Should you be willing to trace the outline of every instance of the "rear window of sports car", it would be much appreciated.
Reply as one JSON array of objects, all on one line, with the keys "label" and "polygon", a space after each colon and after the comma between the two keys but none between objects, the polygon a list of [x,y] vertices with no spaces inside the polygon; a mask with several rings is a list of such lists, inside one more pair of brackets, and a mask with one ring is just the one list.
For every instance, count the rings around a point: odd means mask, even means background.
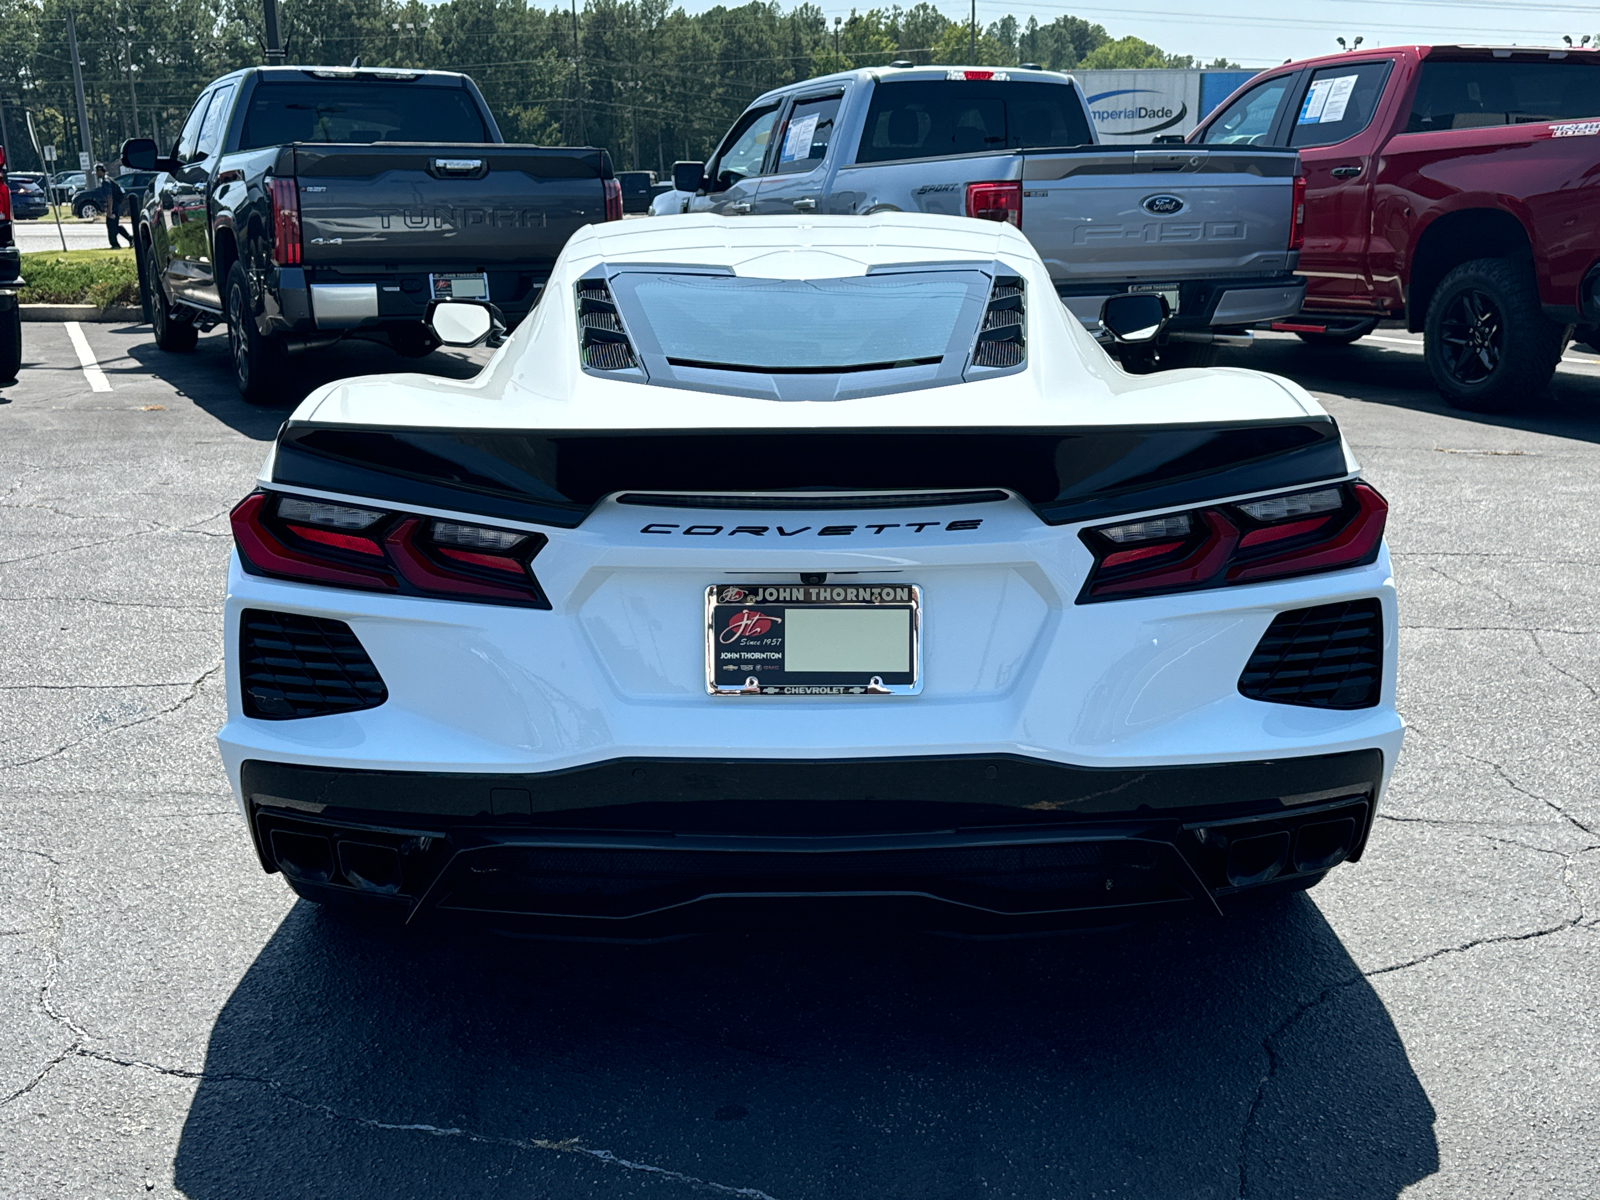
[{"label": "rear window of sports car", "polygon": [[990,279],[980,271],[940,270],[813,280],[775,280],[716,275],[628,272],[613,279],[630,330],[656,346],[670,365],[748,372],[836,374],[938,364],[951,354],[963,359],[975,335]]}]

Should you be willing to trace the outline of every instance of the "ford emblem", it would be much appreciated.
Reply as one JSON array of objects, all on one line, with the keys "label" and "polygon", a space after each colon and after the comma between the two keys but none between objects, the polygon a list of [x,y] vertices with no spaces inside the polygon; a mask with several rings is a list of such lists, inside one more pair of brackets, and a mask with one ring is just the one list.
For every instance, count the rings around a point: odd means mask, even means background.
[{"label": "ford emblem", "polygon": [[1152,215],[1162,216],[1173,215],[1181,211],[1186,204],[1181,197],[1169,194],[1156,194],[1146,198],[1141,202],[1141,206]]}]

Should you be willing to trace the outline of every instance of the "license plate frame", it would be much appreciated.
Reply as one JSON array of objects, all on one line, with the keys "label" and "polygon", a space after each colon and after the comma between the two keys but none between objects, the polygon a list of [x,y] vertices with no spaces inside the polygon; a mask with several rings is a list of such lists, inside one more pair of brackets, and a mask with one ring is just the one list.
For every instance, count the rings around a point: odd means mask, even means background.
[{"label": "license plate frame", "polygon": [[[794,696],[809,697],[910,696],[922,692],[922,589],[916,584],[890,583],[850,584],[764,584],[728,583],[708,585],[704,595],[705,676],[708,693],[715,696]],[[897,656],[901,621],[889,615],[904,613],[905,670],[832,668],[822,671],[789,670],[792,648],[797,656],[843,657],[853,652],[845,643],[855,639],[861,652],[881,656],[884,663]],[[817,614],[876,613],[864,620]],[[804,629],[804,642],[790,643],[789,629]],[[858,645],[863,639],[874,644],[869,650]],[[791,612],[807,615],[791,622]]]},{"label": "license plate frame", "polygon": [[[430,298],[435,301],[448,300],[465,300],[486,302],[490,300],[487,272],[435,273],[428,276]],[[474,285],[463,290],[458,285],[469,283]]]},{"label": "license plate frame", "polygon": [[1170,313],[1175,316],[1180,312],[1181,292],[1179,283],[1168,283],[1164,284],[1130,284],[1127,289],[1128,293],[1155,294],[1161,296],[1167,300]]}]

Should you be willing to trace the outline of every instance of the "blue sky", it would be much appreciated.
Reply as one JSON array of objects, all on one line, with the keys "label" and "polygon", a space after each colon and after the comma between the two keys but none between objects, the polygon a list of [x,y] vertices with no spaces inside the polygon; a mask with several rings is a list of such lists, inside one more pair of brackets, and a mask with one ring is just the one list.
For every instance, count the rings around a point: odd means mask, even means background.
[{"label": "blue sky", "polygon": [[[977,8],[981,25],[1010,12],[1024,23],[1031,14],[1043,24],[1067,12],[1102,24],[1115,38],[1131,34],[1159,44],[1165,50],[1210,59],[1222,55],[1248,66],[1263,66],[1338,50],[1334,37],[1364,36],[1364,45],[1471,43],[1539,45],[1559,44],[1562,35],[1600,34],[1600,3],[1559,2],[1543,3],[1512,0],[1252,0],[1129,0],[1119,5],[1102,0],[1084,4],[1045,3],[1041,0],[979,0]],[[933,0],[950,17],[966,19],[969,6]],[[826,15],[848,15],[851,5],[834,0],[821,0]],[[697,12],[713,6],[715,0],[683,0],[686,11]],[[870,0],[856,4],[861,11],[876,5]]]}]

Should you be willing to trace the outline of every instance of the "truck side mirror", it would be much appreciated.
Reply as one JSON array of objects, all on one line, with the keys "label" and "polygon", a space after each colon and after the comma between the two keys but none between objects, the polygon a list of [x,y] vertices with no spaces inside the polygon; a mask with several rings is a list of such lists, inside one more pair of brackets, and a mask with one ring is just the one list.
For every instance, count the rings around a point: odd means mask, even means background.
[{"label": "truck side mirror", "polygon": [[677,190],[693,194],[703,191],[705,180],[705,163],[694,161],[678,161],[673,165],[673,187]]},{"label": "truck side mirror", "polygon": [[1136,344],[1154,341],[1169,316],[1168,304],[1164,297],[1154,293],[1124,293],[1108,297],[1101,308],[1100,324],[1117,343]]},{"label": "truck side mirror", "polygon": [[121,161],[124,166],[132,170],[143,171],[157,170],[156,163],[160,153],[153,139],[143,138],[133,138],[124,142],[121,153]]},{"label": "truck side mirror", "polygon": [[455,301],[440,301],[434,305],[427,322],[442,345],[458,347],[473,347],[489,338],[494,329],[495,321],[489,308],[482,305]]}]

